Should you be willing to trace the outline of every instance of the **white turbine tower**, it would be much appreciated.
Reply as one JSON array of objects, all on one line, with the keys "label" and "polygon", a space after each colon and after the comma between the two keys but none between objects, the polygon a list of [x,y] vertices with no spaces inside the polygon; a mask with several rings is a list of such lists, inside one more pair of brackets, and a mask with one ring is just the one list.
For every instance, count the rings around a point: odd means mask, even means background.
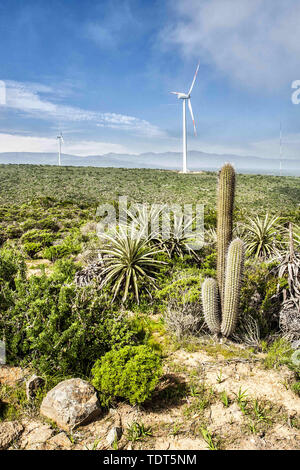
[{"label": "white turbine tower", "polygon": [[280,141],[279,145],[280,149],[279,148],[280,154],[280,176],[282,176],[282,124],[280,120]]},{"label": "white turbine tower", "polygon": [[190,88],[187,94],[186,93],[176,92],[170,92],[173,94],[177,95],[178,99],[182,99],[183,105],[183,169],[183,173],[187,173],[187,145],[186,124],[186,100],[188,103],[188,105],[193,123],[194,129],[194,133],[196,136],[196,128],[192,108],[190,96],[195,82],[199,67],[199,63],[198,65]]},{"label": "white turbine tower", "polygon": [[62,134],[61,132],[59,136],[57,136],[58,142],[58,165],[61,166],[61,146],[63,142],[64,144],[64,140]]}]

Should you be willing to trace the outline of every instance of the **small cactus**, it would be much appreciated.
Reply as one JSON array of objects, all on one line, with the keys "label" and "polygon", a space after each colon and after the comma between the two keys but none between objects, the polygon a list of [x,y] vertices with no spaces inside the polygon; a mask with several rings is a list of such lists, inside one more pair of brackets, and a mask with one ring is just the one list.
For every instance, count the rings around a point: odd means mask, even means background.
[{"label": "small cactus", "polygon": [[224,298],[225,268],[226,262],[226,256],[229,245],[232,239],[233,213],[235,186],[235,171],[233,167],[230,163],[226,163],[221,169],[219,173],[217,203],[217,277],[219,290],[219,294],[221,302],[221,310],[223,310]]},{"label": "small cactus", "polygon": [[218,288],[216,280],[212,278],[208,278],[203,282],[201,291],[202,295],[202,301],[204,316],[207,325],[212,334],[217,334],[220,332],[220,318],[218,308]]},{"label": "small cactus", "polygon": [[244,246],[243,241],[239,239],[235,239],[231,243],[228,250],[225,276],[224,301],[222,315],[221,331],[224,336],[228,337],[233,333],[237,322],[240,293],[240,289],[244,259]]}]

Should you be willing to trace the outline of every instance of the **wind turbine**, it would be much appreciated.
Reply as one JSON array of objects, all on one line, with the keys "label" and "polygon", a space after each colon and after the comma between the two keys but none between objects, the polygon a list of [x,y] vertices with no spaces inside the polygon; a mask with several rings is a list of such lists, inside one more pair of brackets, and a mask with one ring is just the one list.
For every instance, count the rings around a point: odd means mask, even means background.
[{"label": "wind turbine", "polygon": [[63,142],[64,144],[64,140],[62,134],[61,132],[59,136],[57,136],[58,142],[58,165],[61,166],[61,146]]},{"label": "wind turbine", "polygon": [[198,65],[190,88],[188,92],[189,93],[173,92],[170,93],[177,95],[178,99],[181,99],[183,104],[183,169],[183,173],[187,173],[187,147],[186,124],[186,100],[188,103],[188,105],[193,123],[194,129],[194,133],[196,136],[196,129],[194,117],[192,109],[191,100],[190,98],[193,87],[195,83],[196,78],[199,68],[199,63]]},{"label": "wind turbine", "polygon": [[282,176],[282,124],[280,120],[280,176]]}]

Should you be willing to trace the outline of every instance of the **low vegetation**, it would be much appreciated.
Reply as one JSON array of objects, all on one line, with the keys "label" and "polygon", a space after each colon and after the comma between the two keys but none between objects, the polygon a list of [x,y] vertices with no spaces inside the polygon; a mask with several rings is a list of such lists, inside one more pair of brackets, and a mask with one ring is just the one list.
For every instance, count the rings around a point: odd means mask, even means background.
[{"label": "low vegetation", "polygon": [[[168,433],[174,437],[182,432],[186,420],[199,419],[193,430],[193,438],[202,439],[211,450],[226,448],[227,443],[209,425],[207,410],[220,405],[227,411],[236,404],[243,415],[245,429],[253,436],[267,431],[274,421],[274,410],[269,402],[263,402],[241,388],[233,392],[222,388],[225,370],[230,361],[257,362],[265,372],[287,368],[292,376],[285,385],[295,398],[299,396],[299,363],[296,354],[300,339],[299,196],[299,178],[250,175],[237,175],[228,163],[219,173],[216,199],[216,175],[212,173],[184,175],[166,171],[15,166],[1,166],[0,185],[0,337],[5,340],[8,365],[24,367],[45,377],[46,383],[32,404],[27,403],[22,388],[17,395],[2,387],[0,391],[0,420],[14,419],[25,410],[37,408],[42,398],[49,389],[64,378],[81,377],[95,385],[103,408],[118,407],[125,403],[147,409],[175,404],[183,409],[182,422],[174,423]],[[118,196],[131,195],[129,203],[205,203],[205,242],[201,250],[190,250],[188,240],[177,231],[182,219],[174,214],[169,237],[163,239],[147,222],[145,209],[127,208],[128,221],[97,237],[96,229],[99,218],[96,214],[97,205],[106,201],[118,207]],[[203,354],[219,367],[216,376],[217,389],[201,381],[201,369],[184,369],[184,364],[170,362],[183,351],[187,354]],[[128,440],[137,445],[141,440],[146,447],[156,431],[154,425],[135,420],[127,430]],[[139,229],[139,236],[133,236],[133,226]],[[160,212],[156,209],[157,222],[161,223]]]}]

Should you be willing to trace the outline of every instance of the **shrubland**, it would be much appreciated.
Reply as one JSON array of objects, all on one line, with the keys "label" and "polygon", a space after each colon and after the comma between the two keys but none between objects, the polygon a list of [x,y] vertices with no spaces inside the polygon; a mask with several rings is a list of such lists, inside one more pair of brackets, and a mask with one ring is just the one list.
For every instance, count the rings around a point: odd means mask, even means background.
[{"label": "shrubland", "polygon": [[[25,366],[45,376],[50,384],[54,377],[84,377],[93,382],[106,405],[117,399],[139,404],[151,398],[162,374],[161,364],[168,342],[157,343],[153,324],[167,332],[169,340],[175,344],[193,344],[193,339],[213,336],[217,349],[219,340],[232,341],[266,354],[265,367],[274,367],[283,363],[293,368],[290,359],[292,351],[290,342],[282,337],[280,318],[283,303],[289,298],[291,281],[287,272],[278,276],[281,257],[289,251],[288,227],[291,222],[295,229],[295,252],[299,253],[298,233],[300,214],[298,203],[300,194],[298,178],[249,175],[237,175],[235,202],[233,207],[234,194],[227,196],[232,202],[229,218],[220,225],[231,227],[225,239],[221,238],[215,191],[217,179],[214,173],[185,176],[166,171],[15,166],[1,166],[0,224],[0,337],[5,339],[8,364]],[[100,241],[95,233],[97,205],[104,202],[117,203],[118,196],[129,194],[132,202],[205,203],[205,244],[196,254],[187,249],[187,241],[176,232],[174,223],[170,239],[164,241],[154,236],[135,242],[119,229]],[[240,238],[241,256],[240,266],[234,262],[227,274],[228,250],[233,238]],[[293,390],[299,394],[299,371],[294,366],[295,378]],[[76,281],[78,272],[87,284],[78,285]],[[203,299],[203,284],[210,294]],[[38,273],[31,274],[31,269],[41,266]],[[228,278],[222,287],[225,271]],[[226,325],[221,326],[222,318],[226,319]],[[104,258],[99,262],[98,253]],[[207,321],[209,314],[214,321]],[[211,324],[217,325],[213,332]]]}]

